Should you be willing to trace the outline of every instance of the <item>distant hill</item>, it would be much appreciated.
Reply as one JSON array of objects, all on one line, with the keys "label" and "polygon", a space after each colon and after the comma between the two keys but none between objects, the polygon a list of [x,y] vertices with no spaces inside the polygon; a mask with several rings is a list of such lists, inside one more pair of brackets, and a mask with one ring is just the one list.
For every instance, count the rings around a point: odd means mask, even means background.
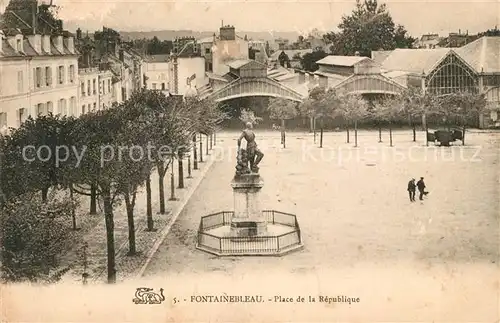
[{"label": "distant hill", "polygon": [[[132,40],[146,38],[152,38],[155,36],[160,40],[172,40],[178,37],[194,37],[197,39],[209,37],[213,36],[214,32],[212,31],[203,31],[181,30],[162,30],[160,31],[132,32],[119,31],[124,40]],[[281,38],[288,39],[292,41],[296,41],[299,35],[297,32],[264,32],[242,31],[237,31],[237,35],[243,37],[247,35],[248,39],[257,40],[272,41],[277,38]]]}]

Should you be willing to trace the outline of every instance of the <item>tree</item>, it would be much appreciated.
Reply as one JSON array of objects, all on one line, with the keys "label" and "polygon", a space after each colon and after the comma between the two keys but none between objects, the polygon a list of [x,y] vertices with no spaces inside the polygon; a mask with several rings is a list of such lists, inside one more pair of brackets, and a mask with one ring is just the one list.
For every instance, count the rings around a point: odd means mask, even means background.
[{"label": "tree", "polygon": [[310,53],[308,53],[304,54],[300,60],[300,63],[303,70],[311,72],[318,70],[318,65],[315,63],[328,55],[328,54],[321,49],[320,50],[316,50]]},{"label": "tree", "polygon": [[268,108],[269,113],[270,111],[270,119],[276,119],[281,120],[281,140],[284,147],[286,149],[285,136],[285,120],[294,119],[298,114],[297,103],[293,101],[287,99],[281,98],[273,98],[270,102]]},{"label": "tree", "polygon": [[[354,122],[355,138],[355,147],[359,146],[358,145],[357,138],[358,122],[367,116],[368,116],[368,107],[366,102],[361,95],[355,94],[349,94],[341,93],[339,96],[339,105],[336,110],[336,114],[342,116],[346,123],[347,134],[348,134],[349,128],[348,123],[350,121]],[[347,135],[347,142],[349,142],[349,135]]]},{"label": "tree", "polygon": [[[431,94],[427,93],[423,93],[420,88],[410,87],[402,93],[402,99],[404,107],[404,111],[408,116],[410,124],[412,128],[413,136],[413,141],[416,142],[416,120],[423,117],[430,108],[431,102]],[[423,128],[427,129],[425,123]]]},{"label": "tree", "polygon": [[357,0],[355,8],[350,15],[342,17],[342,21],[338,26],[340,33],[330,32],[323,37],[331,45],[330,49],[333,55],[346,55],[351,56],[358,52],[363,56],[370,57],[372,50],[390,50],[401,47],[406,48],[410,46],[415,40],[407,35],[405,28],[401,25],[396,26],[390,14],[386,10],[386,4],[379,5],[377,0]]},{"label": "tree", "polygon": [[5,206],[0,213],[0,243],[2,262],[2,279],[11,282],[55,283],[70,269],[66,267],[60,268],[60,255],[69,241],[71,235],[67,228],[68,215],[72,204],[67,200],[52,200],[44,203],[40,197],[30,192],[13,198]]},{"label": "tree", "polygon": [[309,93],[308,98],[303,101],[299,106],[300,114],[307,117],[311,118],[313,127],[314,137],[314,141],[316,137],[316,119],[319,118],[320,120],[320,148],[322,148],[323,138],[324,117],[331,117],[335,116],[335,110],[338,104],[338,98],[336,92],[333,90],[327,90],[323,87],[314,87]]},{"label": "tree", "polygon": [[393,123],[401,116],[404,109],[404,105],[401,97],[388,97],[375,104],[375,107],[373,113],[377,118],[387,122],[389,126],[389,130],[390,146],[393,147],[392,127]]},{"label": "tree", "polygon": [[241,115],[239,119],[244,123],[250,122],[252,125],[256,125],[257,124],[263,120],[263,118],[256,116],[255,115],[253,111],[248,109],[244,109],[241,111]]}]

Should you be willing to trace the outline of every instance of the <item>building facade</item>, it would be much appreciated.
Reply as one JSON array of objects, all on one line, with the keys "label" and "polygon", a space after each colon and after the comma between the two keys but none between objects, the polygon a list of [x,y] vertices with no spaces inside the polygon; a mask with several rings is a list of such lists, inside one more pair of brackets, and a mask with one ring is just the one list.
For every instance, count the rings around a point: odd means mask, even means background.
[{"label": "building facade", "polygon": [[35,117],[49,113],[65,115],[77,116],[81,113],[77,110],[78,90],[78,54],[75,49],[73,36],[68,33],[53,36],[36,34],[24,35],[20,31],[10,30],[6,33],[0,32],[0,127],[17,127],[29,116]]}]

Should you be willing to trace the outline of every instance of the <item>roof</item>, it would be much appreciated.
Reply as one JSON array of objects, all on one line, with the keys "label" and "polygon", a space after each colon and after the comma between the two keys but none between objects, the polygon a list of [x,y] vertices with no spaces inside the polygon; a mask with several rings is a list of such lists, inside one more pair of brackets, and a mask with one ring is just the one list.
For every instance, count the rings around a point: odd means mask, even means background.
[{"label": "roof", "polygon": [[427,74],[450,50],[449,48],[439,48],[437,49],[396,49],[390,53],[386,59],[382,63],[382,69],[389,71],[404,71],[418,73],[423,73]]},{"label": "roof", "polygon": [[197,40],[197,42],[201,44],[202,43],[212,43],[214,42],[214,38],[212,35],[211,37],[207,37]]},{"label": "roof", "polygon": [[478,72],[491,73],[500,73],[500,37],[487,37],[485,36],[474,41],[462,47],[454,49],[457,54],[462,58]]},{"label": "roof", "polygon": [[73,55],[79,55],[75,48],[75,53],[71,53],[65,44],[63,44],[63,51],[61,52],[58,50],[51,39],[50,44],[51,48],[49,53],[42,50],[38,52],[35,49],[31,44],[28,39],[23,39],[22,44],[23,42],[23,52],[21,53],[17,52],[9,43],[6,39],[2,41],[2,52],[0,53],[0,57],[23,57],[46,56],[50,56]]},{"label": "roof", "polygon": [[379,64],[382,64],[385,59],[392,53],[392,50],[384,51],[385,50],[380,50],[378,51],[373,51],[371,52],[371,56],[372,60],[373,60]]},{"label": "roof", "polygon": [[228,80],[222,76],[220,75],[218,75],[214,73],[207,72],[205,73],[209,79],[211,79],[227,82]]},{"label": "roof", "polygon": [[405,71],[388,71],[390,72],[382,73],[383,76],[393,79],[392,78],[402,77],[400,76],[406,76],[412,74],[411,72]]},{"label": "roof", "polygon": [[290,58],[288,59],[293,59],[293,58],[296,54],[300,54],[301,56],[307,53],[312,53],[313,50],[311,49],[301,49],[297,50],[278,50],[271,55],[270,58],[271,61],[277,61],[279,57],[279,55],[283,52]]},{"label": "roof", "polygon": [[166,62],[169,60],[170,56],[169,54],[160,54],[156,55],[151,55],[146,57],[146,61],[151,63],[158,62]]},{"label": "roof", "polygon": [[251,60],[235,60],[228,63],[227,64],[230,68],[237,69],[238,69],[247,64],[251,62]]},{"label": "roof", "polygon": [[350,67],[366,59],[368,59],[367,57],[357,56],[342,56],[330,55],[316,62],[316,64],[321,65],[326,65],[345,66]]}]

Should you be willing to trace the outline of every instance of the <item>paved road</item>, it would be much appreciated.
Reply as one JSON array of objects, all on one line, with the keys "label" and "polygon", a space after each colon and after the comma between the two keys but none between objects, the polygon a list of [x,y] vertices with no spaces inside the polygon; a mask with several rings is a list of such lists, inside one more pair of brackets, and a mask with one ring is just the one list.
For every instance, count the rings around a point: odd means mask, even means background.
[{"label": "paved road", "polygon": [[[497,270],[499,228],[498,215],[498,171],[500,134],[469,134],[467,147],[438,148],[418,146],[410,149],[414,144],[398,134],[394,149],[385,144],[376,144],[378,136],[374,131],[371,137],[365,137],[358,150],[344,143],[344,134],[330,134],[325,137],[325,149],[310,147],[311,137],[303,135],[289,136],[287,149],[279,149],[279,134],[266,136],[259,143],[265,154],[261,167],[264,182],[262,207],[297,214],[303,234],[305,250],[279,258],[256,257],[244,258],[220,258],[195,250],[196,232],[200,217],[218,211],[232,209],[232,192],[229,184],[234,173],[234,153],[217,162],[194,194],[145,273],[146,277],[168,277],[174,275],[186,275],[196,281],[220,273],[227,277],[276,273],[283,276],[294,275],[317,275],[329,271],[340,273],[338,278],[330,277],[334,285],[346,280],[375,284],[378,274],[390,288],[413,281],[417,288],[424,278],[435,277],[429,286],[433,294],[421,297],[452,297],[456,286],[444,292],[435,287],[445,280],[436,277],[451,277],[448,272],[459,273],[460,281],[471,282],[470,292],[481,299],[481,311],[491,315],[496,307],[496,291],[493,284]],[[409,203],[405,186],[410,177],[424,176],[431,193],[424,202]],[[469,312],[453,311],[454,305],[445,304],[450,309],[440,319],[450,319],[453,312],[457,319]],[[234,139],[225,137],[224,147],[235,145]],[[436,316],[415,316],[419,318],[432,319]],[[402,286],[398,292],[404,295],[407,291]],[[467,316],[475,320],[483,317]],[[480,313],[478,307],[472,313]]]}]

